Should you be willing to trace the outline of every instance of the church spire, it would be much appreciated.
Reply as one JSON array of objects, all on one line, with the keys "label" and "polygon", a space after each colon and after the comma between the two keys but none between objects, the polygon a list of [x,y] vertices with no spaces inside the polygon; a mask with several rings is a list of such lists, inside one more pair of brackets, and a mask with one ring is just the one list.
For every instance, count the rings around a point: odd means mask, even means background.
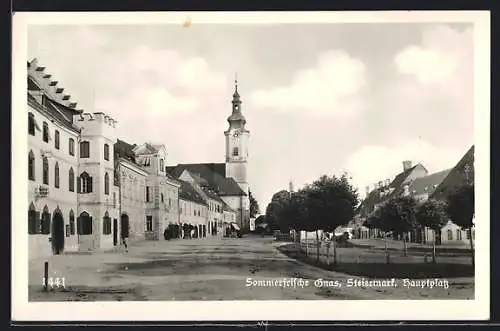
[{"label": "church spire", "polygon": [[235,75],[234,86],[234,90],[232,102],[232,114],[228,117],[227,121],[228,121],[231,127],[239,127],[244,128],[246,121],[245,117],[242,115],[241,108],[241,103],[240,96],[238,90],[238,85],[237,72]]}]

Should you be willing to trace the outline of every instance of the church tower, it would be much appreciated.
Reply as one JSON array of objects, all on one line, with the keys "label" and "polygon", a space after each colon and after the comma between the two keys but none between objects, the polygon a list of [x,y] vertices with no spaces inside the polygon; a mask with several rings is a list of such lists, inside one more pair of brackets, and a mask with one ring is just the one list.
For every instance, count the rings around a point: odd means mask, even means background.
[{"label": "church tower", "polygon": [[238,83],[236,78],[235,81],[235,88],[232,101],[232,114],[227,119],[229,126],[228,130],[224,132],[226,148],[226,177],[235,179],[234,180],[247,195],[249,191],[247,174],[248,152],[248,143],[250,132],[245,128],[246,120],[242,113],[240,96],[238,92]]}]

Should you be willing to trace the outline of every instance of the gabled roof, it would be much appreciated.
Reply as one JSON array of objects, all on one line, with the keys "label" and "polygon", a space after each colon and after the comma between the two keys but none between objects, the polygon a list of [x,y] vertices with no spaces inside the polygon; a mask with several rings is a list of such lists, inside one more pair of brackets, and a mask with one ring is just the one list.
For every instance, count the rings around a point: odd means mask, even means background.
[{"label": "gabled roof", "polygon": [[134,144],[130,144],[122,140],[118,139],[116,143],[114,145],[114,151],[115,155],[119,156],[135,163],[135,157],[134,148],[138,145]]},{"label": "gabled roof", "polygon": [[226,203],[221,199],[222,203],[222,207],[223,211],[230,212],[234,212],[234,210]]},{"label": "gabled roof", "polygon": [[206,206],[207,204],[203,198],[194,188],[191,184],[191,183],[179,180],[181,184],[180,188],[179,189],[179,198],[185,200],[193,202],[204,205]]},{"label": "gabled roof", "polygon": [[389,189],[393,189],[392,190],[388,196],[388,198],[396,197],[401,195],[404,191],[404,185],[406,181],[413,171],[418,167],[420,167],[427,171],[427,169],[421,164],[419,163],[414,166],[402,172],[396,176],[394,180],[390,183],[389,188]]},{"label": "gabled roof", "polygon": [[437,187],[445,178],[449,173],[452,169],[449,169],[438,172],[423,177],[417,178],[409,185],[409,190],[411,194],[418,195],[424,194],[426,193],[430,195],[434,192]]},{"label": "gabled roof", "polygon": [[28,90],[27,97],[27,101],[30,106],[49,118],[55,120],[59,124],[64,127],[74,132],[81,132],[77,128],[73,126],[72,121],[72,116],[70,120],[67,114],[60,111],[56,109],[54,105],[48,100],[50,100],[46,95],[42,96],[41,102],[30,92]]},{"label": "gabled roof", "polygon": [[145,144],[139,145],[134,148],[134,153],[135,151],[136,155],[141,155],[156,154],[161,151],[164,147],[164,145],[160,144],[154,144],[147,142]]},{"label": "gabled roof", "polygon": [[446,177],[438,186],[434,192],[431,197],[435,199],[446,199],[452,193],[456,191],[459,187],[468,183],[473,184],[474,182],[474,144],[465,154],[455,166],[451,170]]},{"label": "gabled roof", "polygon": [[225,178],[225,164],[223,163],[218,164],[214,163],[206,163],[204,164],[179,164],[176,166],[172,166],[166,167],[167,172],[176,178],[180,177],[184,170],[188,170],[192,174],[196,174],[208,182],[208,183],[219,196],[238,196],[247,195],[232,178]]}]

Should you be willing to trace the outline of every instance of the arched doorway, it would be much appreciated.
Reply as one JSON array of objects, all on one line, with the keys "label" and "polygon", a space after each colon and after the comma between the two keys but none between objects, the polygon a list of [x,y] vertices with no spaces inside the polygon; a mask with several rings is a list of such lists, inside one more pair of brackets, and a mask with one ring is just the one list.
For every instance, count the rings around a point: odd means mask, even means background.
[{"label": "arched doorway", "polygon": [[64,227],[64,220],[61,212],[58,207],[54,212],[53,216],[52,225],[52,247],[53,253],[57,255],[62,253],[64,249],[64,240],[65,236]]},{"label": "arched doorway", "polygon": [[120,221],[121,233],[121,238],[122,240],[129,237],[129,216],[126,214],[122,214],[121,217]]}]

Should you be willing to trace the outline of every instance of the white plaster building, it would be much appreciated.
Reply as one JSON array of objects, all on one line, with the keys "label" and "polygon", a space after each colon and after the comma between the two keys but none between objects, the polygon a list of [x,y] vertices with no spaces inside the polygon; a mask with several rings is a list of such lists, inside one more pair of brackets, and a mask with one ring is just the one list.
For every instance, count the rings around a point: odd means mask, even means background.
[{"label": "white plaster building", "polygon": [[179,210],[181,234],[182,239],[191,237],[191,228],[193,231],[193,236],[197,238],[202,237],[206,237],[207,231],[207,227],[208,205],[201,195],[197,191],[190,182],[182,181],[179,193]]},{"label": "white plaster building", "polygon": [[29,190],[28,213],[29,257],[31,258],[72,251],[112,247],[111,219],[118,217],[117,208],[113,207],[112,193],[117,190],[112,181],[113,169],[113,161],[109,148],[115,140],[114,131],[115,121],[102,113],[89,114],[76,109],[76,102],[69,102],[70,96],[63,93],[65,88],[58,87],[58,82],[51,79],[51,75],[46,73],[44,67],[38,65],[36,59],[28,63],[28,89],[27,93],[28,125],[28,182]]},{"label": "white plaster building", "polygon": [[162,236],[169,223],[172,224],[178,222],[177,201],[181,183],[166,173],[165,160],[167,155],[166,150],[164,145],[156,145],[149,143],[145,143],[135,147],[133,151],[136,156],[136,162],[149,173],[146,178],[145,197],[146,204],[145,229],[145,238],[151,240],[159,240]]}]

